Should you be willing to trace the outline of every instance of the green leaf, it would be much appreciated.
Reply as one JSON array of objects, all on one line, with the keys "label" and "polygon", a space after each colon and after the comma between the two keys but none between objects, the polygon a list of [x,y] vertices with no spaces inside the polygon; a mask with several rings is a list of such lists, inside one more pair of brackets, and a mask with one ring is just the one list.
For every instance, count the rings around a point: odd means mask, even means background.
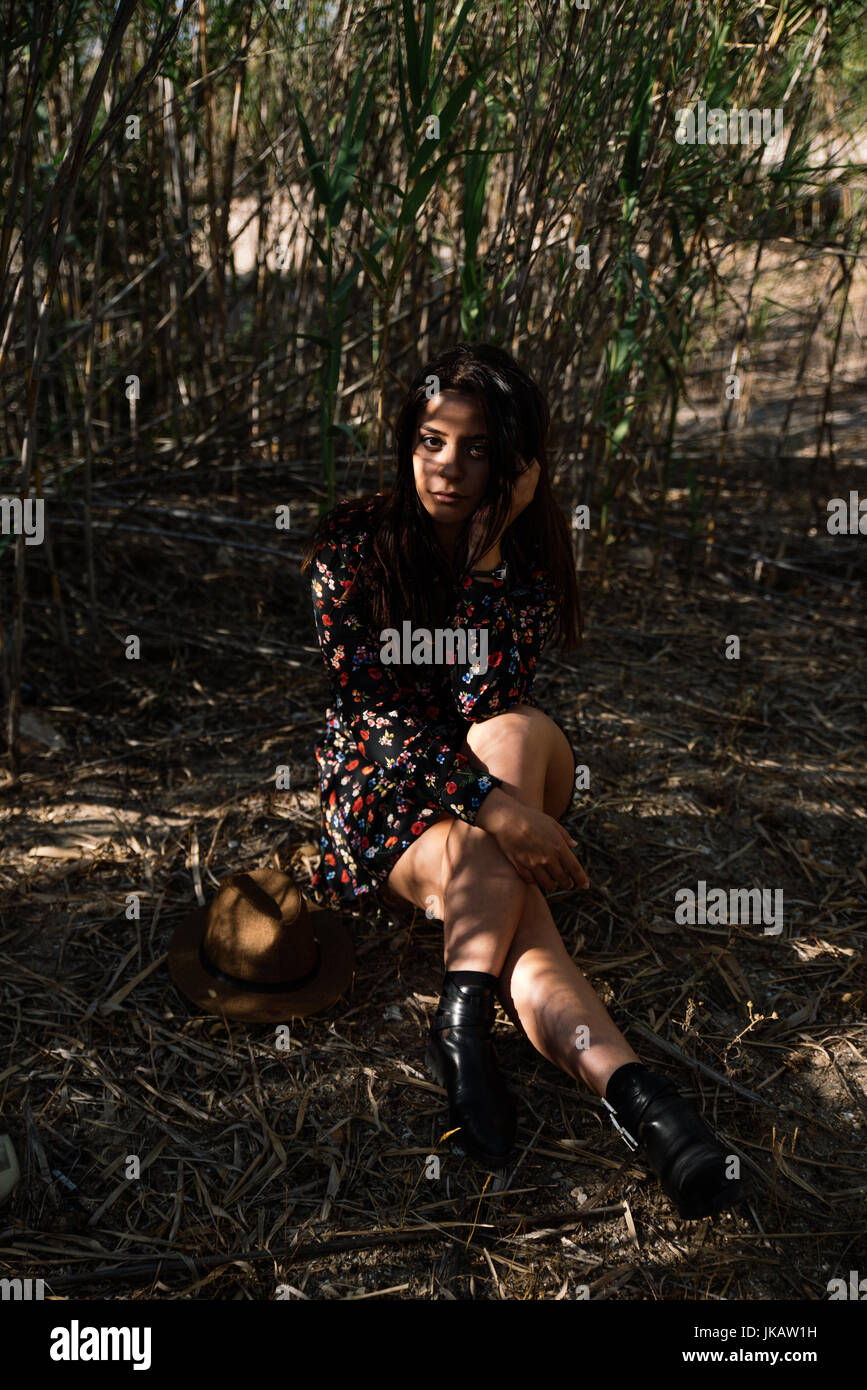
[{"label": "green leaf", "polygon": [[378,284],[381,288],[385,289],[385,278],[378,261],[366,247],[358,247],[356,253],[361,261],[364,268],[371,280]]},{"label": "green leaf", "polygon": [[315,250],[318,258],[323,265],[327,268],[329,264],[328,257],[325,249],[313,234],[312,232],[307,232]]},{"label": "green leaf", "polygon": [[669,217],[672,239],[672,247],[677,264],[682,266],[686,259],[686,254],[681,235],[678,219],[674,211],[670,211]]},{"label": "green leaf", "polygon": [[429,98],[431,104],[434,100],[450,57],[459,37],[469,11],[474,4],[474,0],[465,0],[456,18],[452,33],[446,46],[442,60],[435,79],[430,91]]},{"label": "green leaf", "polygon": [[405,41],[407,73],[412,103],[416,110],[420,106],[423,88],[422,62],[417,30],[415,22],[413,0],[402,0],[404,43]]},{"label": "green leaf", "polygon": [[331,344],[328,338],[320,334],[302,332],[298,331],[291,335],[293,337],[297,339],[303,339],[314,343],[326,349],[330,348]]},{"label": "green leaf", "polygon": [[394,227],[376,239],[371,248],[358,248],[356,252],[356,260],[351,269],[332,292],[332,302],[336,304],[342,303],[355,282],[360,272],[363,267],[373,272],[375,277],[381,285],[385,285],[381,270],[375,259],[383,247],[391,238],[392,233],[398,229]]},{"label": "green leaf", "polygon": [[62,59],[70,55],[66,52],[68,39],[77,30],[85,8],[84,0],[78,2],[71,5],[59,33],[54,34],[53,40],[49,46],[43,59],[44,67],[40,73],[41,84],[46,87],[60,65]]},{"label": "green leaf", "polygon": [[631,251],[629,255],[629,259],[638,276],[641,283],[645,298],[652,306],[657,313],[661,315],[662,311],[659,301],[652,288],[648,277],[644,260],[635,252]]},{"label": "green leaf", "polygon": [[352,267],[332,291],[332,303],[339,306],[346,298],[355,283],[363,265],[362,260],[357,258]]},{"label": "green leaf", "polygon": [[489,151],[468,151],[466,158],[463,209],[463,221],[465,236],[465,253],[468,258],[475,255],[483,222],[488,167],[490,160]]},{"label": "green leaf", "polygon": [[339,315],[335,325],[335,342],[331,345],[327,359],[325,376],[326,390],[329,396],[333,398],[337,389],[340,374],[343,315]]},{"label": "green leaf", "polygon": [[330,205],[331,199],[330,185],[323,161],[319,158],[306,121],[296,94],[293,91],[293,100],[295,105],[303,147],[308,163],[308,171],[311,177],[318,202],[327,209]]},{"label": "green leaf", "polygon": [[342,138],[331,183],[332,209],[332,222],[335,226],[341,221],[348,196],[354,180],[368,123],[375,90],[375,64],[369,89],[357,119],[355,115],[359,100],[362,80],[367,75],[366,51],[360,61],[358,74],[351,94]]},{"label": "green leaf", "polygon": [[637,344],[634,333],[628,327],[617,330],[606,346],[606,353],[610,373],[614,376],[620,375],[625,367],[636,354]]},{"label": "green leaf", "polygon": [[629,419],[624,419],[617,425],[611,433],[612,442],[616,445],[620,443],[623,438],[627,435],[630,425]]},{"label": "green leaf", "polygon": [[[398,221],[387,226],[378,213],[378,209],[373,207],[365,196],[363,191],[359,188],[356,195],[358,203],[364,208],[372,223],[382,234],[370,249],[375,256],[386,242],[390,241],[398,229]],[[402,189],[394,185],[386,185],[398,201],[402,201],[405,193]]]},{"label": "green leaf", "polygon": [[438,116],[440,128],[439,140],[422,139],[410,164],[407,179],[408,184],[412,183],[426,165],[432,153],[441,147],[442,143],[447,140],[457,119],[464,107],[470,92],[476,80],[476,73],[470,73],[461,80],[448,99],[442,111]]},{"label": "green leaf", "polygon": [[414,219],[429,193],[441,168],[446,164],[450,156],[446,153],[441,156],[433,166],[423,172],[408,193],[402,207],[400,217],[400,225],[406,225]]},{"label": "green leaf", "polygon": [[351,441],[355,449],[359,451],[359,443],[355,429],[349,425],[344,423],[334,423],[330,428],[330,433],[335,436],[340,433],[347,435]]},{"label": "green leaf", "polygon": [[621,186],[627,194],[636,193],[640,185],[642,165],[650,124],[650,103],[653,81],[653,65],[645,60],[638,78],[638,94],[632,110],[632,117],[629,136],[624,156],[623,168],[621,176]]},{"label": "green leaf", "polygon": [[435,22],[435,9],[434,0],[425,0],[425,17],[421,48],[420,60],[422,79],[422,91],[427,83],[430,71]]},{"label": "green leaf", "polygon": [[[405,146],[410,149],[414,142],[414,130],[407,104],[406,79],[402,48],[398,43],[396,50],[398,78],[398,96]],[[397,0],[394,0],[395,26],[399,31],[400,19]]]}]

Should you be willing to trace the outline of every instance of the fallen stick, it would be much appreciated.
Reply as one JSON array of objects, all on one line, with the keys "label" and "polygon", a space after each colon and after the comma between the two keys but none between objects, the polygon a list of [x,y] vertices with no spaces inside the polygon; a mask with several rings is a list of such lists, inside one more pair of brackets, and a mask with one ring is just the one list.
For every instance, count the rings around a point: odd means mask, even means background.
[{"label": "fallen stick", "polygon": [[686,1066],[702,1073],[722,1085],[728,1086],[745,1098],[766,1108],[777,1111],[779,1107],[761,1096],[727,1077],[704,1063],[690,1057],[674,1044],[660,1038],[650,1029],[636,1021],[632,1021],[631,1026],[663,1051],[676,1058]]}]

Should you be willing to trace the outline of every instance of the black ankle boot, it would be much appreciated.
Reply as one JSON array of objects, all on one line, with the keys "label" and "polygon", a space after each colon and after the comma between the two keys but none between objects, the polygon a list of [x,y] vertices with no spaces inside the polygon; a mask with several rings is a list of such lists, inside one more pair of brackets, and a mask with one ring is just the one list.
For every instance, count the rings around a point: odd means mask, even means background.
[{"label": "black ankle boot", "polygon": [[630,1063],[619,1068],[610,1078],[603,1102],[611,1113],[612,1123],[632,1150],[639,1148],[683,1219],[695,1219],[715,1214],[730,1207],[744,1196],[741,1180],[726,1176],[728,1156],[690,1101],[680,1095],[674,1083],[638,1063]]},{"label": "black ankle boot", "polygon": [[515,1104],[500,1073],[490,1033],[494,1022],[496,977],[478,972],[446,972],[439,1004],[430,1031],[425,1061],[437,1081],[448,1092],[451,1125],[461,1127],[456,1140],[469,1156],[495,1167],[502,1167],[514,1143],[517,1127]]}]

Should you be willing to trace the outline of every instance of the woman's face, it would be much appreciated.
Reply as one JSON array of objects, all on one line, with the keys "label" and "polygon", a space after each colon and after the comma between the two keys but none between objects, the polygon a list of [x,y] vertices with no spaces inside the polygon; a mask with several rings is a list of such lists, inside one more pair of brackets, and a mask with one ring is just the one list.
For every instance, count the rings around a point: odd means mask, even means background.
[{"label": "woman's face", "polygon": [[489,450],[484,413],[478,398],[447,390],[426,402],[419,414],[415,434],[413,458],[414,479],[420,501],[433,520],[438,538],[448,547],[454,540],[462,524],[474,513],[485,493],[489,472]]}]

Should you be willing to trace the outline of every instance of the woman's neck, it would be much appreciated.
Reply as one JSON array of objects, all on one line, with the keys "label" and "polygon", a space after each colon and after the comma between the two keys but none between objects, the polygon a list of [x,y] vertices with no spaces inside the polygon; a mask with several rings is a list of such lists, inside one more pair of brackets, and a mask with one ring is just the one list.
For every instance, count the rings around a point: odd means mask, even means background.
[{"label": "woman's neck", "polygon": [[[437,541],[450,566],[453,566],[457,535],[459,528],[448,528],[448,532],[444,532],[443,528],[437,527]],[[496,568],[502,563],[503,557],[500,540],[475,562],[473,569],[492,570]]]}]

